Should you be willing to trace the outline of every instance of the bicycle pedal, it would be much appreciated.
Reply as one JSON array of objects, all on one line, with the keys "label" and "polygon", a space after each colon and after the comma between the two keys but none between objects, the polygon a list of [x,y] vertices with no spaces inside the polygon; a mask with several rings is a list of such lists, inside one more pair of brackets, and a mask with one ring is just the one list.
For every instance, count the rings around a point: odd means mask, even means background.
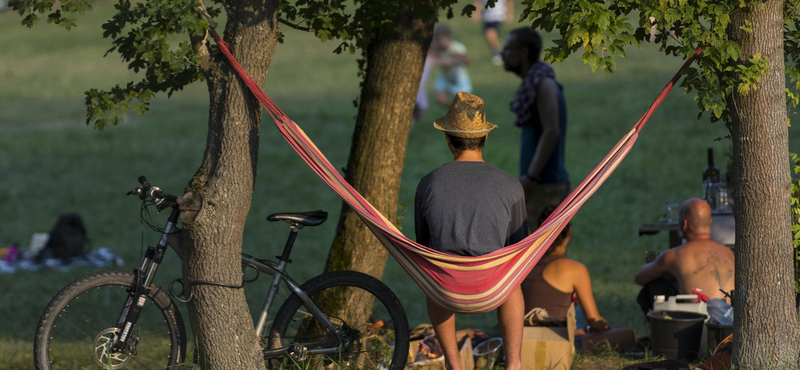
[{"label": "bicycle pedal", "polygon": [[297,362],[301,362],[305,361],[308,356],[308,350],[306,347],[299,344],[294,344],[291,351],[291,357]]}]

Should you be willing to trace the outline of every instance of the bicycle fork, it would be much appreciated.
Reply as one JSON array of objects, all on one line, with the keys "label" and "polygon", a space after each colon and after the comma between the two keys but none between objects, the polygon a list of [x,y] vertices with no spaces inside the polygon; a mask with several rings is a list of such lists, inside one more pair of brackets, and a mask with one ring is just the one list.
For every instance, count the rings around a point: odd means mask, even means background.
[{"label": "bicycle fork", "polygon": [[169,236],[174,232],[179,212],[178,208],[173,208],[172,212],[156,247],[149,246],[140,267],[134,269],[134,283],[128,290],[129,294],[126,300],[116,325],[118,335],[111,347],[111,352],[124,352],[128,354],[136,354],[136,346],[138,339],[132,332],[146,302],[151,284],[162,261],[167,248]]}]

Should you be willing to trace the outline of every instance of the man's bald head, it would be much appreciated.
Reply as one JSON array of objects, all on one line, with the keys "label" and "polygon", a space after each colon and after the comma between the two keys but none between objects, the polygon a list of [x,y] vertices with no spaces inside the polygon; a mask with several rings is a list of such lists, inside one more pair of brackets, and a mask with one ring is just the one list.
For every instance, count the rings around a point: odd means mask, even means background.
[{"label": "man's bald head", "polygon": [[711,219],[711,208],[707,202],[698,198],[690,198],[683,203],[680,210],[680,225],[685,236],[689,237],[689,234],[706,233],[710,233]]}]

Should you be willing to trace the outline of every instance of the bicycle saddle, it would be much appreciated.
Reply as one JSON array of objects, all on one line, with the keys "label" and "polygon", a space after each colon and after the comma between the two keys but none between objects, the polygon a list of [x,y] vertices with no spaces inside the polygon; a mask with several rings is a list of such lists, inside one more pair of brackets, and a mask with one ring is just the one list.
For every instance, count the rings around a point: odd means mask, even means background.
[{"label": "bicycle saddle", "polygon": [[323,223],[327,219],[328,213],[321,210],[315,210],[315,211],[284,213],[276,213],[272,214],[267,217],[267,221],[285,221],[289,223],[298,223],[307,226],[317,226]]}]

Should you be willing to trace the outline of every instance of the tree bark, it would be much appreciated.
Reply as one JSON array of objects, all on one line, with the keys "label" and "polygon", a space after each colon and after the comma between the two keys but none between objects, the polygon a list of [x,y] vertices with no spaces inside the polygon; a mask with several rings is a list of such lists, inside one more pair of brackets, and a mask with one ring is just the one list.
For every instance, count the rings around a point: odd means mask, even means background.
[{"label": "tree bark", "polygon": [[[184,228],[184,280],[189,282],[200,280],[236,285],[242,284],[241,249],[244,224],[249,211],[256,174],[261,114],[261,106],[220,55],[211,57],[214,63],[204,63],[210,98],[207,144],[201,165],[189,183],[182,201]],[[199,363],[202,369],[263,369],[265,365],[243,290],[209,285],[196,285],[190,289],[194,297],[189,304],[189,312],[199,351]],[[264,81],[272,57],[278,30],[276,20],[278,0],[245,0],[227,2],[228,16],[224,34],[232,53],[255,81]]]},{"label": "tree bark", "polygon": [[[763,3],[764,9],[758,9],[759,2],[751,2],[752,12],[737,11],[731,14],[730,36],[742,47],[741,63],[758,53],[769,59],[769,72],[763,76],[756,89],[743,96],[735,89],[729,103],[732,113],[733,164],[736,181],[734,194],[736,231],[735,260],[735,291],[733,303],[735,309],[733,363],[743,369],[796,368],[800,349],[800,331],[797,314],[794,308],[793,259],[790,218],[790,176],[783,45],[783,0],[770,0]],[[739,30],[747,19],[752,23],[752,34]]]},{"label": "tree bark", "polygon": [[[424,20],[414,14],[409,3],[399,14],[391,29],[378,31],[366,49],[367,68],[361,91],[361,99],[348,162],[345,172],[345,179],[375,207],[393,223],[397,221],[398,198],[414,104],[420,81],[426,53],[431,41],[437,6],[437,2],[429,0],[422,3],[431,8],[432,17]],[[378,278],[382,277],[387,257],[387,252],[353,210],[343,201],[342,211],[326,264],[325,271],[344,270],[356,270]]]}]

